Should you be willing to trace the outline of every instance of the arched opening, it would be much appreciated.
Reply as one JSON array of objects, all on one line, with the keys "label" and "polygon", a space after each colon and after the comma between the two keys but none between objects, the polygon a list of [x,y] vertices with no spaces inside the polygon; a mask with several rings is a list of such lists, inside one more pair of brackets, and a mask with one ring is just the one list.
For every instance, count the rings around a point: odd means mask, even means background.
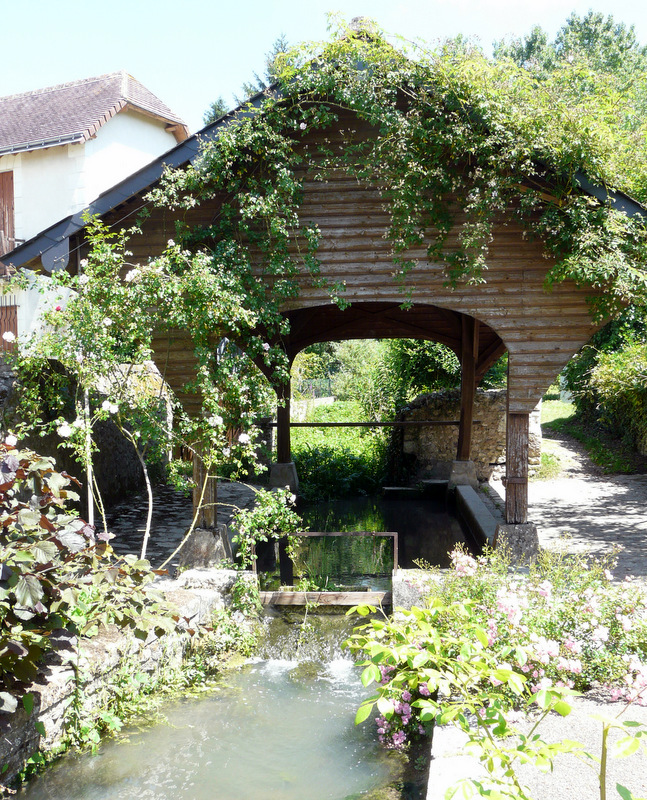
[{"label": "arched opening", "polygon": [[[281,339],[281,343],[291,364],[297,354],[306,347],[319,342],[358,339],[406,338],[436,341],[448,346],[455,352],[461,365],[461,408],[458,445],[456,455],[456,461],[469,461],[475,389],[489,368],[506,350],[505,344],[493,328],[469,315],[453,310],[427,304],[413,304],[409,309],[393,302],[358,302],[343,310],[333,304],[296,309],[285,313],[291,325],[289,333]],[[277,461],[279,465],[291,463],[290,430],[290,386],[284,383],[274,385],[280,402],[277,413]],[[279,467],[283,481],[286,469]]]}]

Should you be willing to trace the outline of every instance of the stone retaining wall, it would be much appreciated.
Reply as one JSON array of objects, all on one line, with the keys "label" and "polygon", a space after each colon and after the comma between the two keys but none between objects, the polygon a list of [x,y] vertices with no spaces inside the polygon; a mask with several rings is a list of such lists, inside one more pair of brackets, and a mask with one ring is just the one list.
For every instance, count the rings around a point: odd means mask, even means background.
[{"label": "stone retaining wall", "polygon": [[[474,420],[482,423],[473,425],[472,444],[472,459],[475,463],[479,480],[488,480],[495,471],[505,471],[506,408],[506,390],[478,390],[475,399]],[[403,429],[401,436],[401,449],[403,454],[413,462],[413,472],[417,478],[432,474],[438,474],[440,468],[456,458],[458,438],[458,426],[410,426]],[[460,416],[460,389],[421,395],[409,404],[398,416],[398,420],[458,420]],[[540,404],[530,416],[529,462],[531,470],[539,466],[541,450]]]},{"label": "stone retaining wall", "polygon": [[[213,612],[225,608],[229,603],[229,593],[239,573],[234,570],[211,570],[193,569],[182,573],[178,579],[159,581],[156,585],[177,609],[185,630],[159,637],[151,634],[144,642],[112,625],[91,639],[83,640],[80,647],[74,638],[65,639],[56,653],[50,655],[38,679],[27,689],[34,696],[34,706],[29,715],[22,706],[13,714],[0,714],[0,771],[7,764],[7,768],[0,778],[0,782],[9,783],[23,768],[28,758],[39,751],[50,752],[62,744],[65,734],[65,721],[77,690],[83,714],[107,706],[112,691],[127,670],[130,675],[141,672],[153,675],[167,669],[176,669],[180,667],[189,642],[187,630],[210,622]],[[46,735],[41,735],[36,728],[36,723],[42,723]],[[78,672],[80,682],[74,679]],[[250,572],[246,579],[253,580]]]}]

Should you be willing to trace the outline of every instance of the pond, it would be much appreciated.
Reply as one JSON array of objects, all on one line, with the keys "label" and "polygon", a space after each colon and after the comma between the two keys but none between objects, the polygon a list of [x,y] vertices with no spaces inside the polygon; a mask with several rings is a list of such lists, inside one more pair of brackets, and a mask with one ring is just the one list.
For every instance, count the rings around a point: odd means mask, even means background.
[{"label": "pond", "polygon": [[[354,726],[354,716],[359,704],[368,693],[359,680],[359,669],[339,650],[339,640],[349,634],[348,620],[341,618],[311,618],[305,625],[302,615],[269,620],[268,644],[261,657],[227,676],[202,698],[180,700],[163,709],[167,722],[142,729],[134,726],[118,739],[104,741],[95,755],[68,756],[22,790],[18,795],[29,800],[127,800],[167,798],[183,800],[355,800],[390,784],[401,783],[402,757],[379,749],[373,725]],[[422,784],[418,787],[407,785],[400,797],[424,797]]]},{"label": "pond", "polygon": [[[311,531],[398,531],[399,567],[412,568],[414,559],[423,559],[434,566],[449,567],[449,554],[458,542],[473,546],[456,517],[448,511],[445,501],[415,494],[405,498],[382,496],[364,496],[299,506],[299,512]],[[191,522],[191,500],[170,488],[157,486],[151,539],[149,543],[148,556],[154,566],[160,564],[176,547]],[[140,494],[111,509],[109,516],[109,528],[117,537],[111,542],[118,553],[139,552],[147,507],[147,499]],[[339,582],[349,582],[352,576],[339,576]],[[347,540],[338,544],[342,549],[350,547]],[[356,563],[356,552],[345,563]]]}]

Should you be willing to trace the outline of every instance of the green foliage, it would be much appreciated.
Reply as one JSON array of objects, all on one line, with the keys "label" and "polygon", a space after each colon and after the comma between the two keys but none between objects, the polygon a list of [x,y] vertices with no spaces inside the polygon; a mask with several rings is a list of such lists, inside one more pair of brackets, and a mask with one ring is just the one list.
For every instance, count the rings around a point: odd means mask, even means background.
[{"label": "green foliage", "polygon": [[645,314],[644,309],[630,306],[625,312],[594,335],[589,343],[569,363],[564,371],[564,378],[567,388],[572,392],[579,419],[572,434],[581,438],[595,432],[595,428],[616,438],[625,449],[644,451],[647,435],[644,410],[645,402],[645,344],[647,340]]},{"label": "green foliage", "polygon": [[223,97],[219,96],[216,100],[211,103],[209,107],[205,112],[203,116],[203,122],[205,126],[211,124],[227,114],[230,110],[229,105]]},{"label": "green foliage", "polygon": [[[245,617],[256,618],[262,609],[259,593],[259,584],[254,576],[251,580],[247,574],[240,572],[231,590],[231,608],[234,612],[238,612]],[[262,539],[255,537],[254,544]]]},{"label": "green foliage", "polygon": [[256,557],[254,547],[259,542],[265,542],[283,537],[302,529],[303,524],[299,516],[292,508],[296,499],[287,489],[270,490],[258,489],[255,496],[255,502],[253,508],[236,511],[231,523],[236,530],[233,540],[238,546],[237,557],[243,569],[251,566]]},{"label": "green foliage", "polygon": [[69,488],[73,481],[68,475],[55,472],[53,460],[41,457],[30,451],[12,449],[3,444],[0,448],[2,484],[0,488],[0,643],[0,696],[3,710],[13,711],[26,683],[35,678],[43,656],[67,635],[91,636],[102,624],[112,623],[130,628],[142,639],[152,630],[161,633],[175,629],[175,622],[158,593],[149,585],[155,576],[148,563],[131,556],[115,559],[106,534],[98,534],[82,520],[66,510],[66,503],[78,496]]},{"label": "green foliage", "polygon": [[559,458],[555,453],[546,451],[546,440],[544,440],[542,446],[542,450],[540,458],[540,466],[533,476],[533,480],[550,480],[558,477],[562,470],[562,466]]},{"label": "green foliage", "polygon": [[617,434],[629,437],[634,445],[643,452],[647,452],[647,343],[635,342],[616,352],[605,352],[600,354],[596,365],[591,372],[589,384],[592,391],[596,393],[600,401],[598,419],[605,427]]},{"label": "green foliage", "polygon": [[[385,469],[386,453],[386,440],[382,431],[359,428],[308,428],[292,430],[292,456],[297,468],[300,482],[300,494],[307,500],[324,500],[349,496],[376,493],[381,485]],[[316,406],[310,412],[306,421],[315,422],[348,422],[367,421],[361,405],[356,402],[337,401],[331,405]]]},{"label": "green foliage", "polygon": [[333,348],[335,361],[335,370],[332,383],[332,392],[336,398],[342,401],[353,401],[361,403],[369,418],[375,418],[375,414],[379,414],[379,406],[377,407],[375,384],[377,375],[384,357],[386,343],[373,339],[365,340],[351,340],[335,343]]},{"label": "green foliage", "polygon": [[419,393],[459,387],[461,380],[460,364],[456,355],[449,347],[436,342],[416,340],[401,339],[388,341],[385,352],[382,385],[388,396],[392,415],[400,407],[416,397]]}]

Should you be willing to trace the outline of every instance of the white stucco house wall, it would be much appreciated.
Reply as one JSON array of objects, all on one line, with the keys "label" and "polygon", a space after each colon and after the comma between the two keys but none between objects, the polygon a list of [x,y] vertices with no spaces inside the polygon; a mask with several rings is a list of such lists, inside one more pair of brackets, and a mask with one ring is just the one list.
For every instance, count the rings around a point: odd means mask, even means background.
[{"label": "white stucco house wall", "polygon": [[[80,212],[105,191],[173,148],[188,137],[189,132],[184,122],[153,94],[126,72],[122,71],[0,98],[0,258],[62,219]],[[31,297],[24,291],[13,297],[0,297],[0,333],[10,330],[17,335],[24,334],[36,324],[35,310],[45,302],[42,295]],[[18,319],[10,319],[12,312]]]}]

